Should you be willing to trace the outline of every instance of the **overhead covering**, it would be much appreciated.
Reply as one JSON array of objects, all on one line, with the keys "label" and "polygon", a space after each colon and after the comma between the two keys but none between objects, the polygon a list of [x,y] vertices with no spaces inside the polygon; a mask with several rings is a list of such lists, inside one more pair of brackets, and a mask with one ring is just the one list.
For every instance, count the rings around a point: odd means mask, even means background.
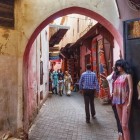
[{"label": "overhead covering", "polygon": [[49,56],[57,56],[61,53],[49,53]]},{"label": "overhead covering", "polygon": [[60,59],[59,55],[57,56],[49,56],[49,60],[59,60]]},{"label": "overhead covering", "polygon": [[59,47],[50,47],[49,50],[50,52],[59,51],[60,50]]},{"label": "overhead covering", "polygon": [[67,26],[53,25],[54,26],[50,25],[50,27],[57,28],[58,28],[57,32],[54,33],[51,37],[49,41],[49,47],[53,47],[54,45],[59,44],[59,43],[62,39],[68,30],[69,29],[71,28]]},{"label": "overhead covering", "polygon": [[67,48],[68,47],[69,48],[82,45],[83,41],[87,39],[90,39],[98,35],[99,34],[99,30],[98,29],[101,25],[98,23],[95,25],[86,33],[74,43],[70,43],[65,46]]},{"label": "overhead covering", "polygon": [[[110,32],[104,28],[100,23],[95,24],[87,33],[86,33],[74,43],[69,43],[63,48],[66,48],[61,51],[63,52],[63,50],[65,50],[69,48],[72,48],[77,47],[82,45],[84,41],[85,42],[87,40],[91,40],[96,36],[100,34],[103,35],[104,34],[103,31],[107,33],[108,32]],[[107,41],[109,39],[112,40],[112,36],[108,36],[110,37],[108,39],[107,36],[106,37]]]},{"label": "overhead covering", "polygon": [[60,49],[60,55],[62,58],[66,58],[67,56],[67,52],[69,49],[73,44],[74,43],[68,43],[66,46]]}]

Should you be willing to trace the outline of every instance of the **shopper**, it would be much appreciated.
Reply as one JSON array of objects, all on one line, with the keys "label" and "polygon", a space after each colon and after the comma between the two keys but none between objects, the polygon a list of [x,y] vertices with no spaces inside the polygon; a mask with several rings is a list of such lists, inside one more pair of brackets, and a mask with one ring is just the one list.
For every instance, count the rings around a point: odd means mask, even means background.
[{"label": "shopper", "polygon": [[[97,91],[98,92],[99,92],[99,88],[98,81],[96,77],[96,74],[95,73],[91,71],[91,65],[89,64],[87,64],[86,69],[87,69],[86,72],[82,73],[82,74],[79,81],[79,87],[81,92],[83,93],[85,105],[86,121],[88,123],[90,123],[90,112],[91,111],[92,118],[94,119],[95,117],[96,112],[95,111],[94,101],[94,97]],[[90,111],[89,110],[89,104],[90,106]]]},{"label": "shopper", "polygon": [[[55,94],[53,93],[58,94],[57,92],[58,80],[58,75],[57,71],[53,71],[52,78],[52,93]],[[54,91],[55,91],[55,92],[54,93]]]},{"label": "shopper", "polygon": [[64,85],[64,81],[60,75],[58,82],[59,95],[62,96],[63,94]]},{"label": "shopper", "polygon": [[[122,127],[120,123],[119,117],[117,112],[116,105],[115,104],[111,104],[112,106],[112,107],[114,114],[117,124],[118,133],[119,137],[118,135],[118,140],[123,140],[123,136],[122,133],[123,135],[122,128]],[[113,93],[113,87],[114,81],[115,81],[117,77],[115,71],[114,70],[114,66],[113,68],[113,72],[108,76],[107,76],[106,80],[107,79],[109,85],[110,93],[110,97],[112,103]]]},{"label": "shopper", "polygon": [[69,71],[65,71],[64,82],[66,95],[69,95],[67,96],[71,95],[71,84],[73,83],[71,75],[67,72]]}]

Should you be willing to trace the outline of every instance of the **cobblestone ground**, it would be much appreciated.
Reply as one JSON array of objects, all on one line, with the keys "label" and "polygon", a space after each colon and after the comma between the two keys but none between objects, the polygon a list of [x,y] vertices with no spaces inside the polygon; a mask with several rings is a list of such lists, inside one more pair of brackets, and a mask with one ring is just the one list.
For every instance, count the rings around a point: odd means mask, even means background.
[{"label": "cobblestone ground", "polygon": [[52,95],[52,97],[47,99],[40,111],[36,119],[29,132],[29,140],[117,140],[117,131],[116,124],[111,107],[110,105],[101,105],[101,104],[98,99],[95,99],[96,117],[96,119],[90,121],[90,125],[85,122],[84,101],[82,95],[78,93],[74,92],[73,92],[71,96],[69,97],[65,95],[61,96],[56,95]]}]

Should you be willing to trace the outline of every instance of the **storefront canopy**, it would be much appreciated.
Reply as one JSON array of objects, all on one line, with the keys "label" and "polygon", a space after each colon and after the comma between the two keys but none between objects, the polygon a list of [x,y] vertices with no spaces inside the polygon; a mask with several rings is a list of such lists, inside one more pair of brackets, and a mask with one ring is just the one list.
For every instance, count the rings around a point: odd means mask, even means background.
[{"label": "storefront canopy", "polygon": [[54,33],[51,37],[49,41],[49,47],[53,47],[54,45],[59,44],[59,43],[62,39],[68,30],[69,29],[71,28],[69,26],[55,25],[49,25],[49,27],[54,28],[58,28],[57,32]]}]

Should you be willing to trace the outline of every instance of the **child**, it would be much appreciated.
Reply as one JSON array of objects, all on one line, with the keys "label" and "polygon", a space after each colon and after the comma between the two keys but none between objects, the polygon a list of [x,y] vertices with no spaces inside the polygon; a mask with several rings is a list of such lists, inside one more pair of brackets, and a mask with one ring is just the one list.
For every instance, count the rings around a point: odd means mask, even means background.
[{"label": "child", "polygon": [[58,82],[58,87],[60,96],[62,96],[63,93],[64,81],[60,75]]}]

